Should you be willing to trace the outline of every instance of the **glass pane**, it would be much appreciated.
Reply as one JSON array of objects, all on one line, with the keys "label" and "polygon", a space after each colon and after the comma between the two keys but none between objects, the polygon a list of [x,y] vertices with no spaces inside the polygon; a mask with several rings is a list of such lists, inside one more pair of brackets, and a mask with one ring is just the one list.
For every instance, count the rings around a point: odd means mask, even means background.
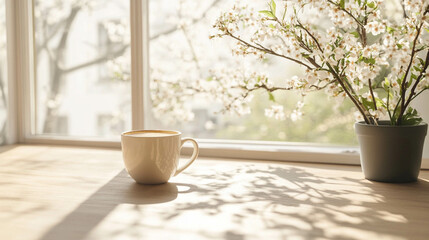
[{"label": "glass pane", "polygon": [[85,1],[63,0],[35,0],[34,5],[35,41],[37,70],[36,93],[36,134],[47,134],[77,136],[118,137],[120,132],[131,127],[130,79],[130,49],[129,14],[130,10],[129,1],[117,0],[97,0]]},{"label": "glass pane", "polygon": [[[151,114],[146,114],[148,128],[180,129],[185,135],[199,138],[304,142],[343,145],[357,145],[353,130],[354,110],[351,103],[347,102],[339,106],[329,100],[323,92],[307,95],[303,109],[304,115],[296,114],[295,110],[302,98],[299,94],[291,92],[275,92],[272,97],[263,91],[256,91],[252,100],[249,104],[252,113],[246,114],[249,108],[236,106],[241,116],[234,114],[223,114],[224,105],[219,101],[214,101],[212,96],[206,94],[213,86],[226,87],[213,84],[220,73],[226,78],[235,74],[247,75],[254,71],[268,75],[273,82],[280,85],[292,76],[303,74],[303,70],[292,63],[278,58],[268,58],[263,61],[250,57],[232,56],[232,49],[236,43],[226,38],[218,39],[208,39],[214,32],[213,25],[221,13],[231,9],[236,1],[232,0],[150,0],[150,7],[150,32],[150,62],[151,76],[150,80],[152,105]],[[268,118],[266,110],[271,106],[273,96],[284,108],[285,119]],[[266,1],[245,1],[258,9],[266,9]]]},{"label": "glass pane", "polygon": [[5,0],[0,0],[0,145],[6,144],[6,131],[7,109],[7,56],[6,33],[6,19]]}]

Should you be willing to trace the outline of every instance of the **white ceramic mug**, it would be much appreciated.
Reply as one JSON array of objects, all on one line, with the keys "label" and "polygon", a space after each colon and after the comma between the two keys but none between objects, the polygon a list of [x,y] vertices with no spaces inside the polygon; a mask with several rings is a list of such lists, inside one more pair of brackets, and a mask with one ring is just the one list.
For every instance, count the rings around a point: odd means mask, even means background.
[{"label": "white ceramic mug", "polygon": [[[137,182],[143,184],[159,184],[167,182],[172,176],[176,176],[192,164],[198,156],[199,150],[197,142],[191,138],[181,138],[181,133],[177,131],[161,130],[139,130],[121,133],[121,138],[123,157],[126,169],[131,177]],[[192,143],[194,147],[193,153],[189,161],[181,167],[178,167],[181,148],[186,141],[188,141]]]}]

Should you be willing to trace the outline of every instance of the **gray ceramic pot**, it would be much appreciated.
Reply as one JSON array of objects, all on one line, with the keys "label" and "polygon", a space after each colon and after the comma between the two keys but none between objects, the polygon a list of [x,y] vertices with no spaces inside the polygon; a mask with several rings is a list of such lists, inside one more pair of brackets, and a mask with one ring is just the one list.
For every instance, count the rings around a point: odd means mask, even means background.
[{"label": "gray ceramic pot", "polygon": [[361,153],[361,164],[365,177],[370,180],[384,182],[412,182],[417,180],[420,169],[424,142],[428,126],[426,122],[415,126],[391,126],[388,121],[380,121],[379,126],[369,125],[363,122],[355,123],[355,129],[359,142]]}]

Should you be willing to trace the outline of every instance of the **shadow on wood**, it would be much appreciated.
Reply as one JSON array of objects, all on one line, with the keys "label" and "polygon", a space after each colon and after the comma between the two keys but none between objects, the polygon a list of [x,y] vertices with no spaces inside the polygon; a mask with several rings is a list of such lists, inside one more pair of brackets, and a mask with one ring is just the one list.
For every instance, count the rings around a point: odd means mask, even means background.
[{"label": "shadow on wood", "polygon": [[62,221],[48,231],[41,239],[46,240],[55,240],[82,239],[95,227],[117,206],[121,204],[133,204],[137,205],[162,203],[172,201],[177,198],[178,192],[177,186],[173,183],[169,183],[157,185],[141,185],[136,183],[130,178],[125,170],[123,170],[111,180],[92,195],[71,213]]}]

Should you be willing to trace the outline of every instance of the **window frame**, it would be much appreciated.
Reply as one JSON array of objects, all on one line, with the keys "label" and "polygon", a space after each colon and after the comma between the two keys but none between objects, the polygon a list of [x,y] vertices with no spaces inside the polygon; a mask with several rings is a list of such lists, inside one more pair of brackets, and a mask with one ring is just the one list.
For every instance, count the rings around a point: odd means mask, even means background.
[{"label": "window frame", "polygon": [[17,137],[16,110],[16,97],[14,93],[16,92],[15,83],[15,45],[14,41],[15,27],[13,0],[5,0],[5,5],[6,31],[6,42],[7,66],[6,70],[8,94],[6,106],[6,111],[7,115],[6,120],[6,144],[12,144],[17,141]]},{"label": "window frame", "polygon": [[[7,18],[8,62],[9,94],[8,117],[9,128],[8,133],[9,143],[64,145],[72,146],[121,148],[120,141],[92,138],[65,137],[35,134],[35,84],[34,47],[33,0],[6,0]],[[359,147],[329,146],[320,144],[302,143],[228,140],[198,139],[200,146],[200,156],[207,157],[216,157],[240,159],[253,159],[321,163],[348,164],[359,165]],[[145,129],[144,109],[150,109],[149,90],[149,34],[149,0],[130,0],[131,55],[131,99],[132,129]],[[189,155],[192,151],[192,147],[184,145],[184,153]],[[429,168],[429,159],[425,159],[423,167]]]}]

